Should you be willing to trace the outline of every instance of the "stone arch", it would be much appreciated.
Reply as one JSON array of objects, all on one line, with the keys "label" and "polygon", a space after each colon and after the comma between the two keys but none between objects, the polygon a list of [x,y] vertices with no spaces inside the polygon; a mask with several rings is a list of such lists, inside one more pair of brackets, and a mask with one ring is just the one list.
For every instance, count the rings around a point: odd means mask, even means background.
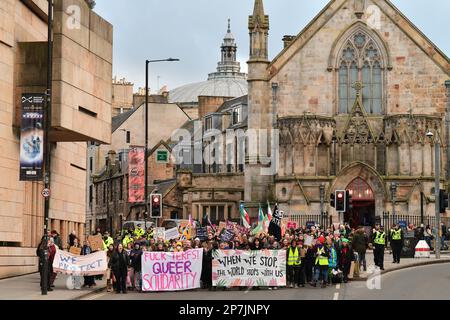
[{"label": "stone arch", "polygon": [[384,63],[382,66],[388,70],[392,70],[392,61],[390,51],[385,41],[383,41],[379,33],[375,30],[368,27],[365,23],[361,21],[357,21],[349,26],[346,30],[342,31],[340,35],[336,39],[333,44],[330,51],[328,62],[328,66],[327,70],[330,72],[336,69],[339,64],[338,63],[339,56],[338,54],[346,43],[350,36],[354,33],[359,29],[370,36],[371,38],[379,48],[382,55],[382,59]]},{"label": "stone arch", "polygon": [[381,216],[384,209],[387,196],[387,191],[384,183],[382,177],[378,174],[376,170],[370,166],[362,162],[353,162],[342,170],[339,174],[333,181],[327,193],[327,197],[329,198],[330,194],[336,190],[345,190],[347,187],[355,178],[359,177],[365,181],[369,185],[373,192],[375,201],[375,208],[377,216]]}]

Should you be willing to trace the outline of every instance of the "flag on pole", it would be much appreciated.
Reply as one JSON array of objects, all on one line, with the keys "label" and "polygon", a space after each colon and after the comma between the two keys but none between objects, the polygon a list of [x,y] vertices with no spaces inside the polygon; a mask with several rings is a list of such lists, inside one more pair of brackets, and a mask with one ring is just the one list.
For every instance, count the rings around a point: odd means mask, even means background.
[{"label": "flag on pole", "polygon": [[272,219],[273,213],[272,215],[272,210],[271,210],[269,201],[267,201],[267,211],[268,221],[270,222]]},{"label": "flag on pole", "polygon": [[189,218],[189,225],[192,226],[193,225],[192,221],[193,223],[192,219],[192,215],[190,213]]},{"label": "flag on pole", "polygon": [[271,221],[270,220],[269,229],[269,234],[274,236],[277,241],[280,241],[281,237],[282,237],[281,232],[281,216],[277,204],[275,204],[274,210],[274,214]]},{"label": "flag on pole", "polygon": [[249,230],[250,226],[250,220],[249,216],[244,207],[244,203],[241,203],[240,206],[240,212],[244,227],[248,228]]},{"label": "flag on pole", "polygon": [[263,228],[265,233],[268,233],[268,230],[270,222],[268,216],[269,215],[264,215],[263,222]]}]

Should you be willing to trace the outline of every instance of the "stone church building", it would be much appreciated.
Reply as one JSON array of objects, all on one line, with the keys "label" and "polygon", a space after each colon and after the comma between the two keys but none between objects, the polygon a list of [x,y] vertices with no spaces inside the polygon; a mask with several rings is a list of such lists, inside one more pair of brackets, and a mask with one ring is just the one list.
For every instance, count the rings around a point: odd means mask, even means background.
[{"label": "stone church building", "polygon": [[[422,197],[424,215],[434,215],[435,145],[440,144],[441,173],[441,188],[446,187],[449,176],[450,59],[441,51],[388,0],[332,0],[297,36],[284,36],[285,47],[271,62],[268,58],[269,16],[264,12],[263,0],[255,0],[253,15],[249,19],[250,43],[250,57],[248,63],[248,129],[279,129],[279,149],[278,170],[275,175],[261,175],[261,169],[268,166],[247,157],[245,168],[245,202],[251,207],[267,201],[277,201],[285,212],[306,213],[320,211],[320,188],[324,188],[325,210],[331,213],[335,222],[340,218],[329,205],[330,194],[337,190],[351,190],[354,211],[344,220],[352,220],[354,224],[365,223],[371,224],[386,211],[393,211],[391,184],[396,184],[395,211],[403,214],[420,215]],[[266,150],[259,150],[261,154],[267,154]],[[434,137],[426,136],[430,131]]]}]

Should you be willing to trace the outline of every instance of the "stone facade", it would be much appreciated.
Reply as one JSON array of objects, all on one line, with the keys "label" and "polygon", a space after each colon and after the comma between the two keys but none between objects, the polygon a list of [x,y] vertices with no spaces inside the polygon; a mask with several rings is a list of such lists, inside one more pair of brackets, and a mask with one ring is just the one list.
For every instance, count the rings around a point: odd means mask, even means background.
[{"label": "stone facade", "polygon": [[114,77],[112,85],[112,115],[113,117],[119,114],[127,111],[131,109],[135,106],[133,103],[133,84],[125,80],[125,78],[118,80]]},{"label": "stone facade", "polygon": [[[93,12],[85,1],[77,0],[71,1],[55,0],[53,68],[52,123],[50,138],[53,142],[51,157],[51,192],[49,218],[49,228],[59,232],[65,246],[70,232],[75,231],[83,240],[86,206],[86,143],[82,141],[95,140],[108,143],[110,139],[111,113],[112,26]],[[19,157],[21,93],[45,93],[47,60],[47,1],[39,0],[26,1],[4,0],[0,7],[0,172],[2,178],[0,182],[0,278],[38,271],[35,250],[43,234],[44,199],[41,194],[43,182],[19,182]],[[69,2],[81,7],[80,30],[68,30],[63,22],[67,21],[66,9]]]},{"label": "stone facade", "polygon": [[[331,1],[299,35],[289,38],[282,52],[270,63],[266,58],[267,38],[263,36],[268,29],[268,19],[263,10],[261,0],[256,0],[254,13],[249,22],[251,37],[251,55],[249,63],[249,128],[266,129],[272,127],[273,114],[277,114],[276,128],[280,130],[280,160],[277,175],[267,177],[258,173],[262,167],[261,163],[246,165],[246,178],[245,197],[248,202],[258,202],[272,199],[277,201],[285,212],[308,213],[319,212],[320,204],[319,186],[324,184],[327,203],[333,190],[348,189],[358,183],[369,196],[359,196],[359,190],[353,189],[354,211],[343,219],[355,223],[372,223],[385,211],[392,211],[390,186],[394,181],[398,184],[396,213],[420,214],[420,193],[425,197],[424,214],[434,215],[434,144],[438,141],[441,146],[441,188],[445,186],[447,141],[445,124],[446,90],[444,83],[450,77],[450,61],[405,17],[387,0],[369,0],[365,1],[343,0]],[[326,206],[325,210],[331,212],[335,221],[339,219],[333,208]],[[375,12],[379,19],[374,26],[369,12]],[[432,141],[425,136],[429,130],[434,134]]]}]

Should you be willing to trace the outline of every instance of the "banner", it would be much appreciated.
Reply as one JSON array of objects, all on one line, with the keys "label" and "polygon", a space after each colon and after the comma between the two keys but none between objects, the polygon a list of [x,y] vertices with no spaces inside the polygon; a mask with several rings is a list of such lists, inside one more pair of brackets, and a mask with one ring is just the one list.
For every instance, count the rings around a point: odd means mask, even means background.
[{"label": "banner", "polygon": [[186,290],[200,288],[200,280],[202,268],[203,249],[194,249],[183,252],[143,252],[142,257],[142,291],[146,292],[151,291],[173,291]]},{"label": "banner", "polygon": [[65,274],[81,276],[90,275],[100,275],[105,273],[107,269],[107,257],[105,251],[100,251],[92,253],[93,254],[79,256],[68,252],[57,249],[53,263],[54,272],[59,272]]},{"label": "banner", "polygon": [[297,226],[297,222],[292,221],[288,221],[287,224],[287,229],[295,229],[299,228]]},{"label": "banner", "polygon": [[213,286],[226,287],[253,286],[286,286],[286,250],[266,250],[254,251],[232,250],[213,250],[212,273]]},{"label": "banner", "polygon": [[21,134],[20,137],[20,181],[33,181],[42,180],[43,176],[44,136],[44,116],[45,94],[22,94]]},{"label": "banner", "polygon": [[145,148],[141,147],[131,147],[129,151],[128,157],[129,177],[129,198],[128,202],[133,203],[145,202],[144,196],[145,184]]}]

